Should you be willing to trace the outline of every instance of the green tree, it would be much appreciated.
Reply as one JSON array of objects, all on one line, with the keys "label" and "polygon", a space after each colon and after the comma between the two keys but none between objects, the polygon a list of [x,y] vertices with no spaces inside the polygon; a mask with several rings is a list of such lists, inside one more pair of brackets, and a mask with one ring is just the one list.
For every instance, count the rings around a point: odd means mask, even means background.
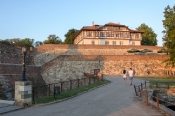
[{"label": "green tree", "polygon": [[142,24],[137,28],[135,29],[142,31],[144,31],[143,35],[142,33],[142,38],[141,45],[144,45],[153,46],[157,45],[157,38],[156,40],[157,34],[155,34],[151,27],[147,27],[149,26],[144,23]]},{"label": "green tree", "polygon": [[34,44],[35,46],[39,46],[43,44],[44,43],[40,41],[36,41]]},{"label": "green tree", "polygon": [[54,34],[53,35],[49,35],[48,37],[49,38],[42,43],[46,44],[62,44],[62,40],[57,36]]},{"label": "green tree", "polygon": [[11,45],[11,43],[7,40],[0,40],[0,44]]},{"label": "green tree", "polygon": [[21,39],[20,42],[20,46],[31,47],[33,47],[34,41],[34,39],[26,38],[25,39]]},{"label": "green tree", "polygon": [[73,28],[74,29],[67,30],[69,31],[65,34],[65,38],[64,43],[67,44],[74,44],[74,40],[73,39],[75,35],[78,31],[79,30],[77,30]]},{"label": "green tree", "polygon": [[27,38],[23,39],[17,38],[12,38],[14,39],[9,39],[1,40],[0,43],[8,45],[20,46],[23,47],[21,46],[29,47],[33,47],[34,39]]},{"label": "green tree", "polygon": [[163,21],[163,25],[165,29],[165,30],[162,31],[164,35],[162,39],[163,39],[164,45],[166,47],[164,47],[167,52],[167,54],[168,52],[170,56],[168,60],[166,60],[167,65],[169,65],[173,67],[175,66],[175,6],[172,7],[174,8],[170,8],[169,4],[165,9],[164,14],[165,19]]}]

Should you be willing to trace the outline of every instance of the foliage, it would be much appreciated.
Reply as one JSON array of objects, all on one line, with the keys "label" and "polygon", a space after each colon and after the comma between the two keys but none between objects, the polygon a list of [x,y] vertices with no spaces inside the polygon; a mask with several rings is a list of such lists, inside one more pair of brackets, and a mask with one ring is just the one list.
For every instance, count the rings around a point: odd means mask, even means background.
[{"label": "foliage", "polygon": [[166,53],[166,50],[165,49],[161,49],[156,52],[158,53]]},{"label": "foliage", "polygon": [[152,88],[159,87],[160,88],[164,87],[167,88],[168,86],[168,81],[169,83],[170,88],[171,87],[175,86],[175,81],[173,76],[169,76],[159,77],[154,77],[150,76],[152,77],[138,77],[136,78],[147,80],[145,81],[149,82],[149,87]]},{"label": "foliage", "polygon": [[163,21],[163,25],[165,29],[166,30],[163,30],[164,37],[162,38],[164,43],[165,48],[169,55],[170,55],[169,59],[165,61],[167,65],[167,66],[171,66],[174,67],[175,65],[175,6],[172,7],[174,8],[170,8],[169,4],[165,9],[164,14],[165,19]]},{"label": "foliage", "polygon": [[141,52],[140,51],[140,50],[133,48],[132,49],[127,51],[129,53]]},{"label": "foliage", "polygon": [[0,40],[1,45],[2,44],[11,45],[18,46],[23,47],[21,46],[29,47],[33,47],[34,39],[26,38],[22,39],[18,38],[12,38],[14,39],[10,39]]},{"label": "foliage", "polygon": [[47,44],[61,44],[62,42],[62,41],[59,37],[54,34],[53,35],[49,35],[47,40],[46,40],[42,43]]},{"label": "foliage", "polygon": [[144,31],[143,35],[142,33],[142,38],[141,45],[146,45],[153,46],[157,45],[157,38],[156,40],[157,34],[155,34],[151,27],[147,27],[149,26],[144,23],[142,24],[137,28],[135,29],[142,31]]},{"label": "foliage", "polygon": [[154,52],[152,50],[146,49],[141,50],[143,51],[139,51],[144,53],[149,52]]},{"label": "foliage", "polygon": [[74,29],[67,30],[69,31],[65,34],[65,38],[66,38],[64,42],[66,44],[74,44],[74,40],[73,39],[76,34],[78,31],[79,30],[77,30],[73,28]]},{"label": "foliage", "polygon": [[43,44],[44,43],[40,41],[36,41],[34,44],[35,46],[39,46]]},{"label": "foliage", "polygon": [[7,40],[0,40],[0,44],[11,45],[11,43]]},{"label": "foliage", "polygon": [[[102,81],[95,83],[85,86],[78,88],[73,89],[62,93],[57,95],[56,96],[56,100],[59,100],[67,98],[73,96],[77,95],[83,92],[87,91],[91,89],[99,86],[105,84],[109,83],[111,81],[106,80],[102,80]],[[35,103],[38,103],[36,104],[40,103],[44,103],[53,102],[54,101],[54,97],[53,96],[49,96],[49,97],[40,98],[35,101]]]}]

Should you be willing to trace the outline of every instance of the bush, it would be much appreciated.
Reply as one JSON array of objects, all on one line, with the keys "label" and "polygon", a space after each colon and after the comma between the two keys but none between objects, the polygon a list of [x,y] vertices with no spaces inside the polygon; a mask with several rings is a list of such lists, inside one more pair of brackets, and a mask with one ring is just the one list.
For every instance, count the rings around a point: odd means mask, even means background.
[{"label": "bush", "polygon": [[145,53],[148,52],[154,52],[151,50],[147,49],[143,49],[141,52]]},{"label": "bush", "polygon": [[157,51],[157,53],[166,53],[165,49],[160,49],[162,50]]},{"label": "bush", "polygon": [[129,53],[141,52],[140,51],[140,50],[133,48],[132,49],[127,51]]}]

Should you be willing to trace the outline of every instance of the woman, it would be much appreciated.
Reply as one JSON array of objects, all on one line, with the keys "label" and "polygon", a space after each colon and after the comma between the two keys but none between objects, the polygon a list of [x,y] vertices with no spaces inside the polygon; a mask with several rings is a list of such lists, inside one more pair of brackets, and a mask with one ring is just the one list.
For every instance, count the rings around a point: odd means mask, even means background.
[{"label": "woman", "polygon": [[126,84],[127,74],[125,68],[123,71],[123,76],[125,86]]}]

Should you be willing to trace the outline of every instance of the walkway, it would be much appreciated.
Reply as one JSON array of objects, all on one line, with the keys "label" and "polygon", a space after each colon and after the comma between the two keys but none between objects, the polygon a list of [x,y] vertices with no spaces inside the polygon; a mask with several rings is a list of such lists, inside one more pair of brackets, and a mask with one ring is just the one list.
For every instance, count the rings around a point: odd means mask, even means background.
[{"label": "walkway", "polygon": [[[123,80],[121,77],[115,76],[107,76],[106,78],[110,80],[112,82],[109,84],[101,87],[83,94],[79,96],[67,100],[62,102],[53,104],[40,106],[36,106],[16,111],[4,114],[2,115],[5,116],[162,116],[159,110],[153,109],[150,107],[145,106],[142,101],[140,101],[136,98],[134,98],[135,94],[134,91],[134,87],[129,85],[129,80],[127,80],[127,85],[123,85]],[[138,79],[134,79],[134,84],[138,85],[139,84],[144,81]]]}]

